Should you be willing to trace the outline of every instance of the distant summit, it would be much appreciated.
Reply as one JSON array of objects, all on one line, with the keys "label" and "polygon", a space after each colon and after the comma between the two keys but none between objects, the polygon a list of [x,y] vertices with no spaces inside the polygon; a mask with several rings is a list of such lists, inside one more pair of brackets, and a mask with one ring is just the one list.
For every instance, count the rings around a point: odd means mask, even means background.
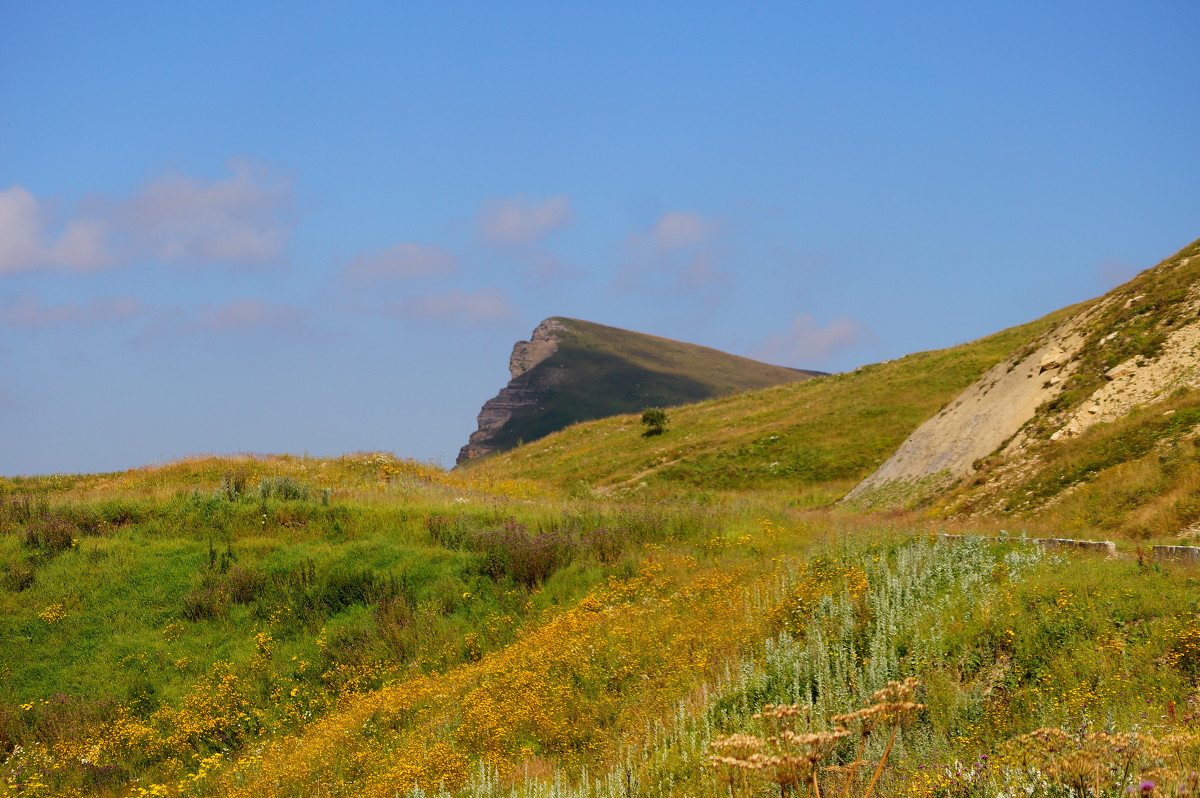
[{"label": "distant summit", "polygon": [[771,365],[705,347],[574,319],[553,317],[540,323],[529,340],[515,343],[509,364],[512,380],[492,399],[485,403],[478,417],[479,427],[459,453],[458,464],[540,438],[575,423],[641,410],[649,406],[670,407],[811,378],[824,373]]}]

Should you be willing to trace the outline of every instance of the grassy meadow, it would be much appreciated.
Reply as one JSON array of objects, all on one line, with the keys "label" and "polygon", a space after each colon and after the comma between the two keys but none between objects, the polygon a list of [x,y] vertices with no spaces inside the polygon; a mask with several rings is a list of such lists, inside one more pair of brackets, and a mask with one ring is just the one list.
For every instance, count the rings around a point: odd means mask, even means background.
[{"label": "grassy meadow", "polygon": [[1158,794],[1196,794],[1191,770],[1200,764],[1200,572],[1188,566],[1050,552],[1026,541],[1019,525],[985,537],[912,514],[873,518],[780,501],[774,486],[659,498],[634,490],[605,495],[477,469],[451,472],[373,452],[332,459],[283,457],[201,458],[119,474],[0,479],[0,791],[13,796],[748,796],[752,795],[1015,796],[1121,795],[1148,779]]}]

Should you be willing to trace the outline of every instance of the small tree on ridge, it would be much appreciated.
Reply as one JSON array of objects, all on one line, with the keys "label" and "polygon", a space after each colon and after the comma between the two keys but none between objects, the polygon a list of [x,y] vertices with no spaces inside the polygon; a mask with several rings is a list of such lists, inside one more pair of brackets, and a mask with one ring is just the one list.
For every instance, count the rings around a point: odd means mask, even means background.
[{"label": "small tree on ridge", "polygon": [[665,433],[668,421],[667,415],[663,409],[659,408],[648,408],[643,411],[641,422],[648,428],[644,431],[643,435],[648,437]]}]

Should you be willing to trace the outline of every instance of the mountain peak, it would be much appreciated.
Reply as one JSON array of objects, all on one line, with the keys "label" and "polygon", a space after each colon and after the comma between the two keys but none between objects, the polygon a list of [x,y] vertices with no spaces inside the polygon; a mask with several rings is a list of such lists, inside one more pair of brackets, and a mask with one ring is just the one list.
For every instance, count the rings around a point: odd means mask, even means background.
[{"label": "mountain peak", "polygon": [[529,340],[515,343],[509,362],[511,380],[497,396],[485,403],[478,417],[478,428],[459,453],[458,464],[539,438],[578,422],[638,411],[650,406],[669,407],[820,376],[821,372],[801,370],[767,364],[706,347],[576,319],[551,317],[538,324]]}]

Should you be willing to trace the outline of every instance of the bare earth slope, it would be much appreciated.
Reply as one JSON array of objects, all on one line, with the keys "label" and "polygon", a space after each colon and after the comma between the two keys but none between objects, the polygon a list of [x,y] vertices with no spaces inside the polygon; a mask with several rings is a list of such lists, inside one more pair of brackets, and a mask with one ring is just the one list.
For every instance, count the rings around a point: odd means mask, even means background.
[{"label": "bare earth slope", "polygon": [[[1100,298],[1082,305],[1039,339],[998,364],[910,436],[891,458],[847,495],[848,501],[859,506],[893,506],[935,501],[950,509],[994,512],[1031,511],[1051,505],[1113,467],[1125,467],[1148,452],[1145,446],[1128,447],[1124,454],[1113,451],[1099,459],[1083,457],[1094,465],[1072,470],[1063,463],[1067,452],[1085,453],[1098,447],[1111,451],[1112,425],[1150,417],[1148,408],[1171,400],[1180,407],[1160,411],[1169,415],[1189,407],[1188,393],[1200,386],[1200,241]],[[1162,427],[1147,446],[1163,446],[1182,435],[1177,425]]]}]

